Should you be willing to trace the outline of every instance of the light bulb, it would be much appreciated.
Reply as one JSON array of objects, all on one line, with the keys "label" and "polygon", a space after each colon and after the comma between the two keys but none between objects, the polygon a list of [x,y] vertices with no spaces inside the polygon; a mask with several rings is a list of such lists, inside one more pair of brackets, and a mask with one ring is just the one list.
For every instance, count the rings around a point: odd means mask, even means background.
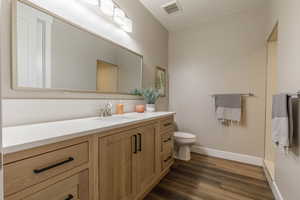
[{"label": "light bulb", "polygon": [[124,11],[119,8],[115,8],[114,14],[114,18],[113,18],[115,22],[121,26],[123,26],[125,23],[125,15]]},{"label": "light bulb", "polygon": [[99,0],[86,0],[84,1],[92,5],[97,6],[99,5]]},{"label": "light bulb", "polygon": [[114,2],[111,0],[101,0],[100,4],[100,8],[103,13],[111,17],[114,15]]},{"label": "light bulb", "polygon": [[132,24],[133,24],[131,19],[130,19],[127,17],[125,17],[124,20],[124,24],[122,26],[123,30],[129,33],[133,32],[132,31]]}]

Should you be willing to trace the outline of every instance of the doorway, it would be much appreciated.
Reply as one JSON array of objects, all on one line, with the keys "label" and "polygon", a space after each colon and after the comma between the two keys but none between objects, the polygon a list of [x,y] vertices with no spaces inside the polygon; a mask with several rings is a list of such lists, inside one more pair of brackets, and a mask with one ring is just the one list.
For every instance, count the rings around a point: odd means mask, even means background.
[{"label": "doorway", "polygon": [[275,169],[276,149],[275,144],[273,144],[272,139],[272,96],[277,93],[277,77],[278,73],[277,68],[278,53],[277,55],[278,41],[278,23],[274,28],[267,42],[267,58],[266,81],[266,118],[265,141],[265,155],[264,162],[267,169],[272,179],[274,180],[275,176]]},{"label": "doorway", "polygon": [[116,65],[106,62],[98,60],[97,63],[97,91],[99,92],[116,93],[118,92],[119,78],[119,67]]}]

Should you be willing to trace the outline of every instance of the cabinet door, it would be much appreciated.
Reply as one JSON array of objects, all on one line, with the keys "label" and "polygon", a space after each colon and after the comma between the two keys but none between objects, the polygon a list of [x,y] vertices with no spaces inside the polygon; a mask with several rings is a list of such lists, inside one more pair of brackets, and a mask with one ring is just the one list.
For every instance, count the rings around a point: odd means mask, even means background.
[{"label": "cabinet door", "polygon": [[138,152],[137,169],[138,167],[137,182],[138,192],[142,193],[147,189],[148,189],[158,174],[159,172],[159,148],[158,141],[160,140],[159,135],[158,128],[158,124],[152,124],[138,129],[139,133],[138,134]]},{"label": "cabinet door", "polygon": [[135,167],[137,151],[137,131],[133,129],[132,131],[124,132],[114,135],[102,138],[100,138],[99,145],[99,192],[100,200],[133,200],[136,193],[135,174]]}]

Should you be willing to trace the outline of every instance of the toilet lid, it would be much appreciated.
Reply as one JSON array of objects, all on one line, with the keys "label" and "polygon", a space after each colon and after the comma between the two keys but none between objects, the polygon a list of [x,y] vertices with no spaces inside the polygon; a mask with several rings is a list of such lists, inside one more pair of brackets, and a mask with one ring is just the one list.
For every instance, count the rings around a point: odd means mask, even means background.
[{"label": "toilet lid", "polygon": [[180,138],[191,139],[196,138],[196,136],[190,133],[180,132],[175,132],[174,135],[175,137]]}]

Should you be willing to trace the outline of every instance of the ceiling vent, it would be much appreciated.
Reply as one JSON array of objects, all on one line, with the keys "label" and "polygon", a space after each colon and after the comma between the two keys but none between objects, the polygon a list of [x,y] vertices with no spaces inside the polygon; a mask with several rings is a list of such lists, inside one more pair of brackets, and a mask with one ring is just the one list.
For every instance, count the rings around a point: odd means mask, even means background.
[{"label": "ceiling vent", "polygon": [[173,1],[171,2],[170,2],[162,6],[162,8],[166,13],[170,15],[170,14],[174,14],[182,11],[182,10],[181,6],[180,6],[178,1]]}]

